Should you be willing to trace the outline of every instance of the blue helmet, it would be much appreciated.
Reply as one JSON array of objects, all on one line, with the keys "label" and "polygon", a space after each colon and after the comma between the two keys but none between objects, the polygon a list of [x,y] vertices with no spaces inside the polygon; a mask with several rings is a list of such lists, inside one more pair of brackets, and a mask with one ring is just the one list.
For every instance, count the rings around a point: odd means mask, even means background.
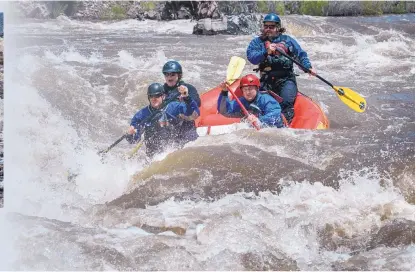
[{"label": "blue helmet", "polygon": [[163,73],[177,73],[182,74],[182,68],[180,64],[176,61],[169,61],[165,63],[162,70]]},{"label": "blue helmet", "polygon": [[274,13],[270,13],[266,15],[263,20],[263,23],[268,22],[273,22],[277,24],[281,24],[281,21],[278,15]]},{"label": "blue helmet", "polygon": [[148,97],[153,96],[160,96],[164,94],[165,92],[163,85],[159,83],[151,83],[153,84],[149,85],[147,92]]}]

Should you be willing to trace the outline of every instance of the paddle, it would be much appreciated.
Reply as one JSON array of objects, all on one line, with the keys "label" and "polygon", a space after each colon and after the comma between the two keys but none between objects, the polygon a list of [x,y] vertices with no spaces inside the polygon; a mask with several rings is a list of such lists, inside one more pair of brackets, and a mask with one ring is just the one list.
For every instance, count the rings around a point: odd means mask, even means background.
[{"label": "paddle", "polygon": [[[128,134],[125,134],[118,139],[111,145],[106,149],[97,153],[98,155],[102,154],[101,155],[107,154],[106,153],[128,136]],[[141,121],[140,125],[141,125],[155,117],[158,112],[159,111],[155,111],[149,116],[145,119]],[[129,154],[130,158],[135,152],[136,154],[137,150],[141,147],[142,143],[142,141],[140,141],[136,146]],[[162,108],[171,102],[176,100],[178,98],[171,98],[171,99],[164,101],[163,104]]]},{"label": "paddle", "polygon": [[[248,111],[246,109],[239,99],[235,94],[229,87],[229,85],[233,83],[237,77],[238,79],[244,68],[246,61],[240,57],[234,56],[230,58],[230,62],[227,68],[227,72],[226,83],[228,91],[230,92],[239,105],[245,116],[248,117],[249,115]],[[252,125],[258,130],[260,129],[259,125],[254,121],[253,120]]]},{"label": "paddle", "polygon": [[[128,136],[127,132],[126,134],[123,135],[112,144],[107,149],[97,152],[97,154],[102,156],[104,155],[115,146]],[[141,140],[128,154],[128,158],[131,158],[140,148],[143,144],[143,140]],[[155,117],[159,111],[155,111],[149,116],[140,123],[140,125],[141,125]],[[72,173],[71,174],[69,170],[67,174],[69,181],[74,180],[73,179],[79,175],[79,174]],[[170,99],[163,102],[163,104],[162,108],[171,102],[175,101],[177,99],[176,97]]]},{"label": "paddle", "polygon": [[103,155],[107,153],[110,150],[124,139],[125,139],[128,134],[125,134],[118,139],[111,145],[106,149],[98,152],[97,154],[99,155]]},{"label": "paddle", "polygon": [[128,158],[130,159],[140,148],[143,144],[143,140],[141,140],[128,154]]},{"label": "paddle", "polygon": [[[97,153],[99,155],[103,155],[105,154],[112,148],[124,139],[129,134],[126,134],[121,137],[109,147],[106,149]],[[126,157],[130,159],[138,150],[139,150],[143,143],[143,140],[141,140],[135,147],[135,148],[130,151],[127,155],[129,155]],[[76,178],[79,174],[80,173],[72,173],[68,169],[67,176],[68,181],[71,181]]]},{"label": "paddle", "polygon": [[[364,112],[366,108],[366,100],[357,93],[350,89],[350,88],[335,86],[317,74],[315,76],[333,88],[338,96],[342,102],[357,112]],[[276,48],[277,51],[284,56],[291,60],[302,68],[310,74],[314,75],[300,63],[293,58],[288,55],[282,50],[280,48]]]}]

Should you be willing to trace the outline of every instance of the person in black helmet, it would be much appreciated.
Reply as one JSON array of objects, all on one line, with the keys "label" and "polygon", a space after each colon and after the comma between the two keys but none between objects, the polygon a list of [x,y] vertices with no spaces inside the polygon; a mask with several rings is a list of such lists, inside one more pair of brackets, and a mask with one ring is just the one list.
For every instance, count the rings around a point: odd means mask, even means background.
[{"label": "person in black helmet", "polygon": [[186,90],[180,90],[180,96],[181,102],[175,101],[165,104],[166,95],[164,87],[158,83],[153,83],[148,87],[147,96],[148,94],[149,105],[137,112],[132,119],[128,131],[129,137],[126,138],[129,143],[136,143],[144,132],[144,140],[146,147],[146,155],[151,158],[154,154],[162,152],[168,146],[174,145],[177,138],[180,137],[179,132],[180,124],[184,117],[190,120],[195,120],[199,115],[199,109],[197,104],[188,94]]},{"label": "person in black helmet", "polygon": [[[182,80],[183,71],[181,65],[176,61],[169,61],[164,64],[162,71],[164,75],[165,79],[164,89],[165,89],[167,95],[166,99],[169,100],[177,98],[179,101],[181,91],[185,91],[188,92],[190,97],[197,103],[198,107],[202,104],[198,93],[196,89],[193,85],[186,83]],[[198,137],[197,131],[193,120],[189,120],[185,117],[180,125],[178,137],[176,139],[177,144],[182,146],[190,141],[196,140]]]},{"label": "person in black helmet", "polygon": [[293,68],[293,62],[284,56],[280,54],[279,50],[283,51],[287,54],[296,59],[308,69],[306,72],[316,76],[316,71],[312,66],[307,54],[300,46],[296,40],[289,36],[284,34],[285,28],[282,27],[280,18],[277,14],[271,13],[264,16],[262,34],[251,41],[247,49],[247,58],[252,64],[260,66],[255,71],[260,71],[261,78],[260,79],[261,84],[260,91],[270,91],[280,96],[280,103],[283,114],[289,124],[294,116],[294,104],[297,93],[297,83]]}]

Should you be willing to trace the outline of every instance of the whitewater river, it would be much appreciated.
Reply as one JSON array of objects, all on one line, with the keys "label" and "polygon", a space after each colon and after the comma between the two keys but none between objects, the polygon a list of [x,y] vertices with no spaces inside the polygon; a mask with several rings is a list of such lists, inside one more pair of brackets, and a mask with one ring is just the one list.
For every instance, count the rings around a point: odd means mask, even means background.
[{"label": "whitewater river", "polygon": [[[283,23],[307,53],[320,75],[335,85],[349,87],[362,95],[368,102],[366,113],[356,113],[344,104],[328,85],[297,70],[299,90],[318,102],[329,118],[331,129],[324,131],[310,131],[287,129],[243,129],[229,134],[203,137],[179,150],[171,149],[150,161],[144,160],[144,147],[130,160],[125,155],[133,147],[124,141],[111,150],[103,160],[95,152],[107,147],[123,134],[135,112],[147,104],[146,89],[150,83],[163,81],[162,66],[169,59],[179,60],[184,68],[184,80],[196,86],[200,94],[218,85],[225,78],[228,62],[233,55],[245,58],[246,47],[254,35],[230,36],[196,36],[191,34],[194,23],[187,20],[165,22],[128,20],[116,22],[81,22],[68,19],[16,22],[5,26],[5,95],[4,112],[5,172],[5,207],[0,211],[1,269],[42,270],[261,270],[415,270],[414,226],[415,134],[415,16],[411,15],[335,18],[300,16],[283,16]],[[248,63],[243,73],[250,73],[255,66]],[[69,180],[68,174],[78,174]]]}]

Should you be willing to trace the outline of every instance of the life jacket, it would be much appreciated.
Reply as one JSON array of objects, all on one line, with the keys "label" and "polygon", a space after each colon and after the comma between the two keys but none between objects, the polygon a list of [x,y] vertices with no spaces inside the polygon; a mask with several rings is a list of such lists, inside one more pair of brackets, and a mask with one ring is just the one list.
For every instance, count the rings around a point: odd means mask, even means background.
[{"label": "life jacket", "polygon": [[151,113],[155,116],[144,124],[144,141],[146,145],[146,152],[150,157],[155,153],[159,153],[168,146],[169,146],[173,143],[173,139],[177,136],[179,128],[175,127],[177,120],[171,117],[166,112],[168,105],[165,105],[163,108],[155,110],[149,106],[148,108]]},{"label": "life jacket", "polygon": [[[279,104],[283,102],[283,98],[272,91],[270,90],[266,90],[268,91],[258,91],[261,93],[266,93],[273,97]],[[287,120],[283,114],[284,113],[281,113],[281,117],[284,125],[285,127],[289,127],[289,124]]]},{"label": "life jacket", "polygon": [[173,86],[172,87],[167,85],[165,82],[163,86],[165,90],[167,96],[166,99],[171,100],[175,98],[178,98],[177,101],[180,101],[179,96],[180,98],[180,93],[178,89],[179,86],[181,85],[185,85],[185,82],[180,79],[179,79],[175,85]]},{"label": "life jacket", "polygon": [[[293,68],[293,62],[289,59],[279,54],[273,55],[268,55],[264,61],[259,64],[258,68],[252,70],[258,72],[259,70],[262,77],[265,73],[270,76],[278,78],[289,77],[294,75]],[[268,48],[271,42],[267,39],[264,43],[265,48]],[[282,43],[286,44],[286,40],[283,40],[278,43]]]},{"label": "life jacket", "polygon": [[[249,108],[248,106],[247,111],[251,114],[255,115],[258,118],[260,114],[263,115],[264,115],[264,113],[254,102],[255,101],[257,100],[257,96],[253,101],[253,102],[249,103]],[[270,95],[279,103],[281,103],[283,100],[280,96],[271,91],[264,91],[260,92],[259,90],[259,93],[266,93]],[[284,127],[288,127],[289,125],[285,117],[281,112],[281,116],[283,123]]]}]

